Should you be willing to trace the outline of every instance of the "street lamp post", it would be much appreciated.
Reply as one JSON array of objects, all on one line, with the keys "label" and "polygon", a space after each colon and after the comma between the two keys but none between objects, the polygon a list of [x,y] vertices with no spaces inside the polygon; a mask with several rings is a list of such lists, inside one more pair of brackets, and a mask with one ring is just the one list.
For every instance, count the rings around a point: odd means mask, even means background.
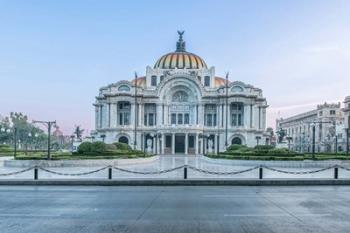
[{"label": "street lamp post", "polygon": [[[349,155],[349,134],[350,128],[348,128],[347,127],[346,134],[346,154]],[[350,125],[348,126],[350,127]]]},{"label": "street lamp post", "polygon": [[51,130],[52,126],[56,124],[56,121],[38,121],[34,120],[33,123],[40,123],[45,125],[46,127],[47,125],[48,133],[48,138],[47,153],[48,151],[47,159],[50,160],[51,160]]},{"label": "street lamp post", "polygon": [[257,146],[259,145],[259,141],[261,138],[261,136],[256,136]]},{"label": "street lamp post", "polygon": [[339,136],[335,135],[335,154],[337,154],[338,150],[338,137]]},{"label": "street lamp post", "polygon": [[290,143],[292,139],[293,138],[289,136],[287,137],[286,138],[288,142],[288,150],[290,150],[290,147],[291,143]]},{"label": "street lamp post", "polygon": [[[17,129],[15,126],[13,130],[14,136],[14,159],[16,159],[17,151]],[[10,129],[8,129],[8,132],[10,132]]]},{"label": "street lamp post", "polygon": [[316,124],[314,123],[311,124],[312,128],[312,158],[314,161],[315,157],[315,138]]},{"label": "street lamp post", "polygon": [[99,137],[101,137],[103,142],[105,142],[105,138],[106,136],[107,135],[103,134]]}]

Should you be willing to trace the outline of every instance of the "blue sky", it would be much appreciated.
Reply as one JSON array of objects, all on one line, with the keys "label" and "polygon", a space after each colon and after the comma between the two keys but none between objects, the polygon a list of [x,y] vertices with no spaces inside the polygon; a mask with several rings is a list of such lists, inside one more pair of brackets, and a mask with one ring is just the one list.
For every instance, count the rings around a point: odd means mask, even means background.
[{"label": "blue sky", "polygon": [[87,1],[61,1],[0,0],[0,115],[6,115],[11,111],[21,111],[27,114],[33,119],[56,120],[66,133],[70,133],[75,125],[81,125],[89,131],[94,127],[94,113],[92,105],[100,87],[124,79],[132,79],[134,71],[144,75],[146,65],[153,65],[161,55],[174,50],[177,37],[176,29],[186,30],[184,37],[188,50],[201,56],[209,66],[215,66],[217,75],[222,76],[229,70],[231,80],[239,80],[262,88],[270,106],[268,113],[268,125],[273,127],[276,116],[284,117],[314,108],[317,103],[341,101],[350,93],[350,1],[329,0],[289,1],[184,1]]}]

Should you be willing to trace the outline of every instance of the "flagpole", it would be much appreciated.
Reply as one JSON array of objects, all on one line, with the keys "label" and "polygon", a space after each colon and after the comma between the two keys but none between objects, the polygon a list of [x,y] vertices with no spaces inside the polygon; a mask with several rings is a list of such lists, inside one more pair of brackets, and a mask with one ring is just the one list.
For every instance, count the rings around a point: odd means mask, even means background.
[{"label": "flagpole", "polygon": [[226,76],[226,86],[225,84],[226,88],[226,119],[225,124],[226,122],[225,127],[225,145],[227,149],[228,143],[228,78],[229,74],[227,71]]},{"label": "flagpole", "polygon": [[134,150],[136,150],[137,140],[137,74],[135,71],[135,77],[134,86],[135,90],[134,93],[134,104],[135,102],[134,110],[135,108],[134,117]]}]

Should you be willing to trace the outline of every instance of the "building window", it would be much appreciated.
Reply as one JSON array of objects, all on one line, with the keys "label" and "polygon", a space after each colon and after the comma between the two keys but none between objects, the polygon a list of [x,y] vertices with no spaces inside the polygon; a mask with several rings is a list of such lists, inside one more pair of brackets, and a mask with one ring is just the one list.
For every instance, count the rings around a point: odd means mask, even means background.
[{"label": "building window", "polygon": [[215,104],[209,104],[205,105],[205,113],[204,118],[206,127],[207,126],[216,126],[217,124],[217,120],[216,113],[217,109]]},{"label": "building window", "polygon": [[127,91],[125,92],[129,91],[130,91],[130,90],[129,86],[125,85],[121,85],[118,89],[118,91]]},{"label": "building window", "polygon": [[164,75],[161,75],[160,77],[160,81],[161,83],[164,79]]},{"label": "building window", "polygon": [[198,79],[201,83],[201,76],[197,76]]},{"label": "building window", "polygon": [[119,125],[129,125],[130,123],[130,115],[131,107],[129,102],[120,102],[119,101],[118,106]]},{"label": "building window", "polygon": [[145,104],[144,108],[145,113],[144,114],[144,125],[147,126],[152,126],[156,125],[156,105],[154,104]]},{"label": "building window", "polygon": [[151,86],[156,86],[157,84],[157,76],[151,76]]},{"label": "building window", "polygon": [[173,113],[171,115],[171,124],[174,125],[176,124],[176,115],[177,114]]},{"label": "building window", "polygon": [[183,124],[183,114],[178,114],[178,124]]},{"label": "building window", "polygon": [[205,76],[205,81],[204,86],[206,86],[206,87],[210,86],[210,76]]},{"label": "building window", "polygon": [[335,115],[336,113],[336,111],[334,110],[330,110],[330,115]]},{"label": "building window", "polygon": [[323,111],[320,111],[319,114],[319,116],[323,116]]},{"label": "building window", "polygon": [[184,115],[184,124],[189,124],[189,115],[190,114],[186,113]]},{"label": "building window", "polygon": [[243,126],[244,124],[244,110],[243,103],[232,103],[230,107],[231,109],[231,126]]},{"label": "building window", "polygon": [[154,116],[154,114],[153,113],[149,113],[148,117],[149,115],[148,121],[148,125],[151,126],[155,125]]}]

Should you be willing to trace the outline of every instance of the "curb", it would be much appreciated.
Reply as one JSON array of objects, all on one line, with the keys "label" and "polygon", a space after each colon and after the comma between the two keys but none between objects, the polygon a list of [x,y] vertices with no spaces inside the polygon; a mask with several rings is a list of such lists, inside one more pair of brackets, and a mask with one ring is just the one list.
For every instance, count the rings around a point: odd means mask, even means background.
[{"label": "curb", "polygon": [[266,179],[262,180],[254,179],[244,179],[238,180],[220,179],[210,180],[198,179],[176,180],[167,179],[139,180],[75,180],[46,180],[0,180],[0,185],[39,185],[48,186],[53,185],[76,186],[281,186],[326,185],[350,185],[350,179],[287,179]]}]

